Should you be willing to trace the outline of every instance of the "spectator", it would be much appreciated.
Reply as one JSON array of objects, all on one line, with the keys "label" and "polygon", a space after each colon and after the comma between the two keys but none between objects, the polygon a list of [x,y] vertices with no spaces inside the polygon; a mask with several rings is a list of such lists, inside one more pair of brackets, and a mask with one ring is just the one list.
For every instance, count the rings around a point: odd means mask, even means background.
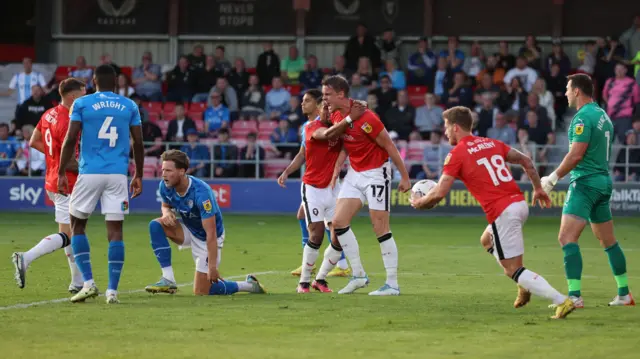
[{"label": "spectator", "polygon": [[204,47],[200,44],[196,44],[193,49],[192,53],[187,56],[188,61],[191,67],[191,70],[196,71],[205,67],[206,60],[206,56],[204,53]]},{"label": "spectator", "polygon": [[473,105],[473,94],[472,90],[468,85],[466,76],[464,72],[456,72],[454,76],[453,86],[447,91],[443,94],[442,99],[442,103],[445,104],[448,109],[455,106],[463,106],[471,108]]},{"label": "spectator", "polygon": [[[546,164],[548,156],[547,156],[551,145],[555,144],[555,136],[550,127],[550,126],[544,124],[539,121],[536,111],[529,111],[526,115],[526,124],[523,128],[527,129],[529,139],[537,145],[535,162]],[[539,173],[544,174],[546,166],[540,166]]]},{"label": "spectator", "polygon": [[565,53],[559,40],[554,40],[552,47],[552,53],[548,55],[546,63],[545,71],[550,74],[551,68],[552,63],[558,63],[560,67],[560,73],[562,76],[566,76],[570,73],[572,68],[570,59]]},{"label": "spectator", "polygon": [[186,131],[187,142],[181,149],[182,152],[186,153],[190,160],[190,166],[186,173],[198,177],[208,177],[208,166],[207,166],[211,159],[208,147],[207,146],[199,143],[199,135],[196,129],[190,129]]},{"label": "spectator", "polygon": [[581,65],[578,70],[587,74],[592,75],[594,74],[596,63],[596,55],[597,49],[595,41],[590,40],[585,43],[585,48],[582,53],[582,55],[579,54],[578,56],[581,61]]},{"label": "spectator", "polygon": [[167,73],[167,83],[168,87],[167,100],[171,102],[181,102],[188,103],[193,97],[192,85],[193,81],[193,70],[190,69],[188,60],[186,56],[180,56],[178,63],[171,72]]},{"label": "spectator", "polygon": [[546,89],[546,81],[542,78],[538,78],[534,84],[532,91],[532,93],[538,96],[538,102],[541,107],[545,108],[547,112],[547,116],[550,121],[552,125],[552,129],[556,129],[556,115],[554,106],[555,104],[555,99],[552,93]]},{"label": "spectator", "polygon": [[238,150],[236,146],[230,142],[230,134],[228,129],[222,128],[218,133],[218,144],[214,146],[214,152],[215,168],[214,173],[215,177],[236,177],[237,168]]},{"label": "spectator", "polygon": [[369,92],[368,96],[367,97],[367,108],[375,112],[382,120],[383,116],[379,111],[378,99],[376,95],[372,92]]},{"label": "spectator", "polygon": [[481,106],[479,106],[474,110],[478,115],[478,120],[475,127],[479,137],[486,137],[489,129],[496,126],[496,119],[500,111],[494,106],[494,102],[489,94],[484,94],[481,99]]},{"label": "spectator", "polygon": [[289,109],[281,115],[281,119],[285,119],[289,121],[289,126],[294,129],[298,129],[303,123],[307,121],[306,117],[303,115],[300,100],[300,98],[296,96],[292,96],[289,101]]},{"label": "spectator", "polygon": [[[240,161],[253,161],[251,162],[240,162],[239,177],[248,178],[255,178],[257,174],[259,179],[264,177],[263,165],[255,162],[264,162],[265,158],[265,150],[257,142],[257,135],[254,131],[247,135],[247,145],[240,151]],[[255,171],[257,167],[259,171]]]},{"label": "spectator", "polygon": [[434,82],[430,87],[432,88],[435,95],[440,98],[444,95],[445,91],[449,89],[453,79],[453,72],[448,68],[448,64],[446,58],[440,57],[437,61],[437,69],[434,76]]},{"label": "spectator", "polygon": [[106,53],[104,53],[104,54],[100,56],[100,65],[109,65],[113,68],[117,75],[118,75],[122,72],[120,67],[112,61],[112,58],[110,54]]},{"label": "spectator", "polygon": [[510,54],[509,49],[509,44],[505,41],[500,41],[499,46],[499,51],[493,55],[497,58],[498,63],[497,67],[502,69],[506,72],[512,69],[515,65],[516,59],[514,55]]},{"label": "spectator", "polygon": [[247,113],[250,115],[257,115],[263,113],[266,105],[265,100],[265,96],[264,91],[262,87],[259,83],[259,79],[257,75],[253,74],[249,77],[249,87],[245,92],[243,96],[242,103],[242,112]]},{"label": "spectator", "polygon": [[227,106],[227,107],[232,114],[236,113],[239,109],[237,94],[234,88],[229,85],[227,79],[223,77],[219,77],[216,81],[216,85],[209,91],[209,99],[208,103],[210,107],[212,104],[211,99],[211,95],[215,92],[219,92],[222,96],[222,103]]},{"label": "spectator", "polygon": [[436,67],[436,57],[432,50],[428,47],[428,39],[424,37],[419,40],[417,47],[417,51],[409,57],[407,66],[408,72],[408,83],[411,85],[427,85],[432,82],[433,74]]},{"label": "spectator", "polygon": [[230,124],[230,111],[222,102],[222,94],[214,90],[211,95],[210,101],[211,105],[207,108],[203,114],[203,118],[205,123],[205,132],[213,137],[222,128],[228,128]]},{"label": "spectator", "polygon": [[491,74],[487,72],[484,72],[482,77],[475,91],[474,96],[474,102],[478,103],[482,103],[482,96],[488,94],[494,102],[498,98],[500,91],[500,87],[493,82],[493,78]]},{"label": "spectator", "polygon": [[483,70],[480,71],[476,77],[476,83],[482,83],[483,77],[487,74],[489,75],[492,83],[497,86],[500,86],[504,84],[504,79],[506,72],[503,68],[499,67],[498,61],[497,57],[493,56],[489,56],[487,59],[486,66]]},{"label": "spectator", "polygon": [[383,121],[388,131],[396,131],[400,140],[409,140],[409,135],[413,130],[415,126],[416,109],[409,105],[409,100],[407,92],[404,90],[397,91],[397,105],[388,110],[385,115]]},{"label": "spectator", "polygon": [[153,101],[158,102],[162,101],[162,94],[161,67],[158,65],[153,63],[151,53],[147,51],[142,55],[142,64],[133,70],[133,83],[135,87],[135,91],[144,101]]},{"label": "spectator", "polygon": [[632,59],[637,56],[640,52],[640,14],[637,14],[634,18],[633,25],[620,36],[620,41],[628,50],[628,58]]},{"label": "spectator", "polygon": [[22,127],[23,140],[18,149],[15,157],[16,159],[15,163],[17,170],[17,174],[23,176],[41,176],[45,168],[45,155],[34,148],[30,147],[29,143],[32,134],[34,130],[34,126],[27,124]]},{"label": "spectator", "polygon": [[[175,107],[175,113],[176,117],[172,120],[169,123],[166,136],[166,141],[171,142],[183,142],[186,137],[186,132],[190,129],[196,129],[195,122],[191,119],[185,116],[185,109],[183,103],[177,103]],[[174,147],[175,148],[181,148],[179,147]]]},{"label": "spectator", "polygon": [[[520,128],[517,132],[517,144],[512,147],[517,150],[518,150],[528,157],[536,161],[535,155],[536,151],[536,144],[530,141],[528,131],[526,128]],[[511,168],[512,174],[515,180],[521,181],[529,178],[524,173],[524,172],[520,166],[512,166]]]},{"label": "spectator", "polygon": [[316,55],[309,55],[305,67],[304,71],[300,75],[299,80],[301,85],[304,90],[319,88],[321,85],[323,77],[323,73],[321,69],[318,68],[318,61]]},{"label": "spectator", "polygon": [[349,90],[349,94],[351,98],[358,100],[366,101],[369,93],[369,89],[362,85],[361,77],[358,73],[354,73],[351,78],[351,85]]},{"label": "spectator", "polygon": [[[373,68],[379,68],[381,57],[380,51],[375,44],[375,40],[372,36],[368,34],[368,28],[363,24],[359,24],[356,29],[356,34],[349,39],[345,47],[344,57],[346,61],[346,67],[352,70],[356,70],[362,57],[368,58],[372,63]],[[363,83],[366,83],[363,77]]]},{"label": "spectator", "polygon": [[603,98],[607,103],[607,113],[611,119],[614,125],[614,130],[619,139],[620,143],[624,143],[626,138],[627,131],[631,129],[632,115],[636,104],[640,103],[640,88],[633,78],[627,77],[627,68],[623,63],[618,63],[615,69],[615,77],[607,80],[604,86]]},{"label": "spectator", "polygon": [[143,117],[142,112],[147,110],[143,108],[139,108],[142,120],[142,124],[143,140],[145,147],[144,152],[145,156],[154,157],[159,157],[164,151],[162,132],[160,128],[154,123],[150,121],[148,115]]},{"label": "spectator", "polygon": [[626,51],[625,47],[615,38],[608,37],[607,39],[608,45],[602,48],[596,55],[597,59],[601,59],[601,71],[599,81],[603,83],[608,79],[616,76],[615,68],[618,63],[624,63],[625,59]]},{"label": "spectator", "polygon": [[[389,137],[398,151],[403,162],[403,164],[406,158],[407,152],[406,146],[401,145],[399,141],[399,135],[394,131],[389,131]],[[392,163],[391,171],[392,175],[391,174],[391,179],[398,179],[402,177],[397,167]]]},{"label": "spectator", "polygon": [[374,87],[377,77],[375,73],[373,72],[369,58],[361,57],[358,63],[358,68],[356,72],[360,75],[361,79],[362,85],[370,87]]},{"label": "spectator", "polygon": [[18,88],[18,99],[16,108],[32,96],[31,92],[34,86],[38,86],[41,88],[46,88],[47,83],[44,77],[41,73],[32,71],[32,59],[26,56],[23,60],[23,72],[13,75],[9,85],[8,95],[11,95]]},{"label": "spectator", "polygon": [[423,172],[418,174],[417,179],[430,179],[437,180],[441,172],[441,167],[448,152],[448,148],[444,147],[442,141],[442,132],[438,131],[432,131],[430,134],[430,144],[425,147],[424,151],[422,168]]},{"label": "spectator", "polygon": [[567,82],[567,78],[560,74],[560,68],[558,64],[553,64],[551,67],[551,72],[546,81],[547,88],[554,98],[554,102],[555,116],[558,121],[556,125],[558,127],[562,126],[564,115],[568,106],[568,102],[565,95]]},{"label": "spectator", "polygon": [[463,51],[459,49],[459,43],[458,38],[454,36],[450,36],[448,39],[448,46],[447,50],[443,50],[439,53],[439,57],[446,59],[448,67],[454,72],[462,71],[465,59],[465,55]]},{"label": "spectator", "polygon": [[9,131],[10,133],[9,125],[5,123],[0,123],[0,176],[11,176],[15,174],[16,170],[15,166],[14,161],[16,154],[16,150],[20,145],[16,142],[12,141],[9,137]]},{"label": "spectator", "polygon": [[443,109],[436,104],[436,98],[434,94],[428,93],[425,96],[425,105],[416,109],[416,113],[415,126],[420,133],[423,139],[429,138],[431,131],[437,130],[441,131],[443,127],[443,119],[442,117]]},{"label": "spectator", "polygon": [[116,89],[115,93],[116,93],[121,96],[127,97],[131,97],[135,92],[134,88],[132,87],[131,86],[129,78],[124,73],[120,73],[118,76],[118,80],[116,85]]},{"label": "spectator", "polygon": [[401,41],[395,37],[394,31],[391,27],[384,30],[381,38],[377,40],[377,47],[379,48],[381,57],[381,63],[385,63],[390,60],[394,61],[395,64],[398,64],[400,60],[400,49]]},{"label": "spectator", "polygon": [[512,128],[508,126],[506,120],[502,114],[498,113],[495,118],[495,125],[487,131],[487,137],[501,141],[506,144],[511,145],[515,144],[516,140],[516,131]]},{"label": "spectator", "polygon": [[513,110],[520,111],[520,109],[526,106],[527,97],[528,93],[524,90],[518,77],[513,77],[508,84],[505,84],[505,88],[501,91],[497,100],[498,107],[501,112],[505,112],[509,110]]},{"label": "spectator", "polygon": [[298,140],[298,131],[295,129],[290,127],[289,122],[285,119],[279,120],[278,126],[273,132],[270,137],[271,143],[275,145],[280,157],[290,158],[298,149],[291,145],[297,144]]},{"label": "spectator", "polygon": [[86,60],[84,56],[78,56],[76,59],[76,69],[70,72],[69,76],[79,79],[85,83],[87,90],[92,88],[93,69],[87,67]]},{"label": "spectator", "polygon": [[264,52],[260,54],[257,61],[256,70],[258,76],[260,81],[260,85],[264,86],[271,85],[273,77],[280,75],[280,60],[278,56],[273,49],[273,42],[267,41],[263,46]]},{"label": "spectator", "polygon": [[335,60],[334,61],[334,66],[331,71],[331,75],[338,75],[343,77],[346,79],[351,79],[353,74],[355,72],[345,67],[345,58],[342,56],[336,56]]},{"label": "spectator", "polygon": [[193,82],[191,86],[195,92],[195,94],[192,99],[192,102],[197,103],[207,102],[210,96],[209,95],[210,90],[216,85],[218,78],[223,77],[224,73],[219,71],[216,67],[215,59],[211,54],[205,57],[205,63],[204,67],[198,69],[192,78]]},{"label": "spectator", "polygon": [[504,77],[504,81],[507,86],[508,87],[514,77],[516,77],[520,80],[520,84],[526,92],[530,92],[534,83],[537,80],[538,76],[537,72],[532,68],[527,65],[527,59],[523,56],[519,56],[516,62],[516,67],[508,71]]},{"label": "spectator", "polygon": [[137,94],[133,93],[130,98],[138,107],[139,113],[141,117],[141,122],[149,121],[150,119],[148,111],[141,104],[141,100],[139,96]]},{"label": "spectator", "polygon": [[[640,148],[631,148],[627,149],[623,148],[618,153],[616,163],[619,165],[614,168],[614,177],[615,181],[623,181],[634,182],[640,180]],[[636,146],[640,145],[640,114],[636,114],[633,120],[631,129],[627,132],[624,144],[628,146]],[[627,163],[629,168],[627,173]]]},{"label": "spectator", "polygon": [[246,65],[244,59],[240,58],[235,59],[234,67],[231,71],[228,76],[228,81],[230,85],[235,89],[236,95],[240,94],[244,94],[247,89],[249,85],[249,80],[250,74],[246,70]]},{"label": "spectator", "polygon": [[306,63],[303,57],[299,56],[298,48],[292,45],[289,49],[289,56],[285,57],[281,64],[281,75],[282,79],[291,84],[297,84],[299,80],[300,75],[305,69],[305,65]]},{"label": "spectator", "polygon": [[225,57],[225,47],[221,45],[220,45],[216,47],[215,52],[215,61],[217,70],[225,76],[228,76],[231,70],[232,66],[230,62]]},{"label": "spectator", "polygon": [[16,116],[17,121],[16,125],[20,128],[26,125],[36,126],[44,112],[54,106],[52,102],[44,97],[44,92],[40,86],[34,85],[31,91],[32,96],[21,104],[18,108]]},{"label": "spectator", "polygon": [[381,77],[380,82],[380,87],[373,90],[372,92],[377,98],[377,102],[378,106],[375,112],[385,115],[388,110],[393,106],[394,106],[397,99],[397,90],[393,89],[391,85],[391,81],[389,77],[385,75]]},{"label": "spectator", "polygon": [[484,68],[485,56],[483,51],[478,41],[474,41],[471,47],[471,51],[470,55],[465,60],[463,66],[463,70],[470,78],[475,80],[478,75]]},{"label": "spectator", "polygon": [[404,72],[397,69],[397,66],[395,60],[386,60],[385,65],[385,71],[381,72],[380,76],[386,75],[390,77],[392,84],[393,88],[397,90],[401,90],[406,88],[406,80]]},{"label": "spectator", "polygon": [[273,77],[272,88],[266,95],[266,113],[271,119],[275,118],[279,118],[281,114],[289,110],[289,102],[291,95],[283,86],[282,80],[278,77]]},{"label": "spectator", "polygon": [[[536,38],[532,35],[527,35],[524,46],[521,47],[519,51],[519,56],[524,57],[526,60],[529,67],[535,70],[542,70],[542,49],[538,46]],[[526,84],[522,84],[527,88]],[[530,91],[529,87],[526,91]],[[530,87],[533,82],[529,85]]]},{"label": "spectator", "polygon": [[542,127],[553,129],[553,125],[548,115],[547,109],[541,106],[540,104],[538,95],[535,93],[529,93],[527,96],[527,105],[521,109],[520,118],[520,126],[527,126],[527,113],[531,111],[535,112],[537,116],[537,122],[542,125]]}]

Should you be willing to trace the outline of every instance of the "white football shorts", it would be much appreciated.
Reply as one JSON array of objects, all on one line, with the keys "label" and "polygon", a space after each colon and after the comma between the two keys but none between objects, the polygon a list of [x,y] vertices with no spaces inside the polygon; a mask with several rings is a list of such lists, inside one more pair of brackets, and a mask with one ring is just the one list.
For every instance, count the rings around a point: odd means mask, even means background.
[{"label": "white football shorts", "polygon": [[101,211],[107,221],[120,221],[124,220],[124,215],[129,213],[129,201],[127,176],[119,174],[80,174],[72,192],[69,206],[71,215],[77,218],[86,219],[93,213],[99,200],[101,204]]},{"label": "white football shorts", "polygon": [[[193,260],[194,259],[196,272],[208,274],[208,252],[206,242],[196,238],[184,224],[180,221],[184,235],[184,239],[183,244],[179,246],[180,250],[191,247]],[[219,267],[221,259],[221,254],[224,243],[225,234],[223,233],[217,240],[218,244],[217,263],[217,267]]]},{"label": "white football shorts", "polygon": [[303,208],[304,209],[307,226],[311,223],[321,222],[330,223],[335,213],[337,198],[340,191],[340,185],[336,183],[335,187],[333,189],[329,186],[325,188],[319,188],[303,183],[301,185],[301,193]]},{"label": "white football shorts", "polygon": [[524,254],[524,250],[523,227],[528,218],[529,210],[528,204],[524,201],[521,201],[510,204],[493,223],[488,225],[486,229],[492,236],[493,246],[493,255],[499,260],[508,259],[516,257]]},{"label": "white football shorts", "polygon": [[367,203],[370,210],[377,210],[390,212],[391,178],[392,173],[390,163],[386,162],[383,166],[370,170],[359,172],[350,167],[343,181],[341,189],[337,198],[357,198],[361,200],[362,204]]},{"label": "white football shorts", "polygon": [[61,194],[48,191],[47,190],[47,194],[50,200],[54,203],[55,209],[55,222],[61,224],[70,224],[70,215],[69,210],[70,196],[65,196]]}]

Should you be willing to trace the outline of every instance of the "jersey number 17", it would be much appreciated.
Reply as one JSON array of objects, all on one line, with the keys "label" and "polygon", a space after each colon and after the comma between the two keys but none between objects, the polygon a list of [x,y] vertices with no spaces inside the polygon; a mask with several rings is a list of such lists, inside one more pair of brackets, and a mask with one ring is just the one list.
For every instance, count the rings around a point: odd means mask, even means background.
[{"label": "jersey number 17", "polygon": [[114,116],[107,116],[104,121],[99,131],[98,136],[99,139],[104,139],[109,140],[109,147],[116,147],[116,142],[118,138],[117,127],[115,126],[110,126]]}]

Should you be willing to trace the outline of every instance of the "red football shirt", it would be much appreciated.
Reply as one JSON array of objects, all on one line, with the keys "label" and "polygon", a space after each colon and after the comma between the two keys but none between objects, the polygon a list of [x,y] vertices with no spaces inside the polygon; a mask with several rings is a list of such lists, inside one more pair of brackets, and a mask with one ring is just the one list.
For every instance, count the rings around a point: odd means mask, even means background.
[{"label": "red football shirt", "polygon": [[489,223],[493,223],[510,204],[524,200],[524,196],[515,182],[505,159],[510,147],[500,141],[488,138],[468,136],[461,139],[457,145],[451,150],[444,162],[443,174],[449,175],[461,180],[482,207]]},{"label": "red football shirt", "polygon": [[[62,147],[68,128],[70,120],[69,117],[69,110],[61,105],[54,107],[43,114],[37,126],[37,128],[42,135],[44,144],[46,165],[45,190],[52,192],[57,193],[58,170],[59,166]],[[69,184],[69,191],[71,191],[77,179],[77,173],[67,171],[67,176]]]},{"label": "red football shirt", "polygon": [[[383,124],[377,115],[373,112],[367,109],[363,115],[349,126],[343,136],[344,146],[348,153],[351,167],[356,171],[361,172],[381,167],[389,160],[389,156],[386,150],[378,145],[375,141],[377,136],[385,129]],[[331,116],[331,121],[335,124],[341,122],[345,117],[338,111],[334,111]]]},{"label": "red football shirt", "polygon": [[328,127],[319,120],[309,122],[305,129],[305,156],[306,166],[304,175],[302,180],[305,184],[320,188],[325,188],[330,184],[338,157],[342,148],[341,140],[337,139],[326,141],[322,141],[312,138],[313,133],[318,129]]}]

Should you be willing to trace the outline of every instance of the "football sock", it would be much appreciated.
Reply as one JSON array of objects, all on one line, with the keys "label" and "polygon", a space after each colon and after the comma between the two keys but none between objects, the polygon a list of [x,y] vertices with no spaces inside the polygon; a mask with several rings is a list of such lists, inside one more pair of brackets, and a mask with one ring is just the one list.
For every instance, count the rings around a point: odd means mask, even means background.
[{"label": "football sock", "polygon": [[335,231],[339,242],[351,266],[353,273],[353,277],[365,277],[366,275],[361,262],[359,251],[359,246],[355,236],[353,232],[349,226],[345,228],[337,229]]},{"label": "football sock", "polygon": [[77,266],[81,272],[84,282],[84,287],[89,287],[95,285],[92,272],[90,257],[90,248],[88,240],[86,234],[80,234],[78,235],[73,235],[71,241],[71,245],[73,249],[74,257]]},{"label": "football sock", "polygon": [[123,241],[110,241],[108,249],[108,268],[109,274],[108,289],[110,290],[117,291],[119,282],[120,279],[125,257],[125,250]]},{"label": "football sock", "polygon": [[253,284],[249,282],[244,281],[240,281],[238,282],[234,282],[237,284],[238,288],[238,292],[251,292],[253,288]]},{"label": "football sock", "polygon": [[309,283],[311,278],[311,273],[316,261],[319,254],[319,246],[309,240],[303,249],[302,267],[302,271],[300,277],[300,283]]},{"label": "football sock", "polygon": [[172,267],[171,254],[172,256],[171,248],[165,233],[164,229],[160,223],[154,220],[150,222],[149,227],[152,248],[157,259],[162,269],[163,277],[175,283],[175,278]]},{"label": "football sock", "polygon": [[566,297],[554,288],[541,276],[536,273],[529,270],[524,267],[521,267],[513,274],[512,279],[522,287],[526,289],[533,294],[552,300],[554,304],[561,304],[565,301]]},{"label": "football sock", "polygon": [[341,248],[336,248],[332,242],[330,244],[325,251],[323,261],[321,266],[316,276],[316,280],[325,280],[327,275],[335,266],[341,256],[345,256]]},{"label": "football sock", "polygon": [[384,265],[387,275],[386,284],[394,288],[399,288],[397,278],[398,256],[398,252],[396,243],[391,233],[388,233],[378,238],[380,245],[381,252]]},{"label": "football sock", "polygon": [[239,291],[239,286],[237,282],[231,281],[226,281],[220,280],[216,283],[212,283],[209,293],[209,295],[230,295],[235,293]]},{"label": "football sock", "polygon": [[306,221],[305,219],[300,219],[299,222],[301,230],[302,236],[302,246],[304,247],[308,241],[309,237],[309,234],[307,226]]},{"label": "football sock", "polygon": [[[341,251],[341,256],[337,264],[337,265],[340,269],[345,270],[348,268],[348,263],[345,256],[344,252]],[[327,237],[330,241],[331,239],[331,233],[330,229],[326,228],[325,230],[327,235]]]},{"label": "football sock", "polygon": [[581,297],[581,276],[583,264],[579,246],[577,243],[568,243],[562,247],[564,258],[565,272],[568,284],[568,296]]},{"label": "football sock", "polygon": [[615,244],[605,249],[608,256],[609,263],[615,278],[617,284],[619,296],[625,296],[629,294],[628,281],[626,270],[626,261],[625,256],[617,241]]},{"label": "football sock", "polygon": [[31,248],[31,249],[24,253],[23,258],[25,263],[25,267],[27,267],[36,259],[45,255],[53,252],[58,249],[68,246],[70,243],[70,239],[65,233],[61,232],[54,234],[50,235],[41,240],[37,245]]},{"label": "football sock", "polygon": [[74,260],[72,247],[69,245],[63,248],[68,261],[71,273],[72,279],[72,284],[75,286],[83,286],[83,280],[82,275],[76,264]]}]

